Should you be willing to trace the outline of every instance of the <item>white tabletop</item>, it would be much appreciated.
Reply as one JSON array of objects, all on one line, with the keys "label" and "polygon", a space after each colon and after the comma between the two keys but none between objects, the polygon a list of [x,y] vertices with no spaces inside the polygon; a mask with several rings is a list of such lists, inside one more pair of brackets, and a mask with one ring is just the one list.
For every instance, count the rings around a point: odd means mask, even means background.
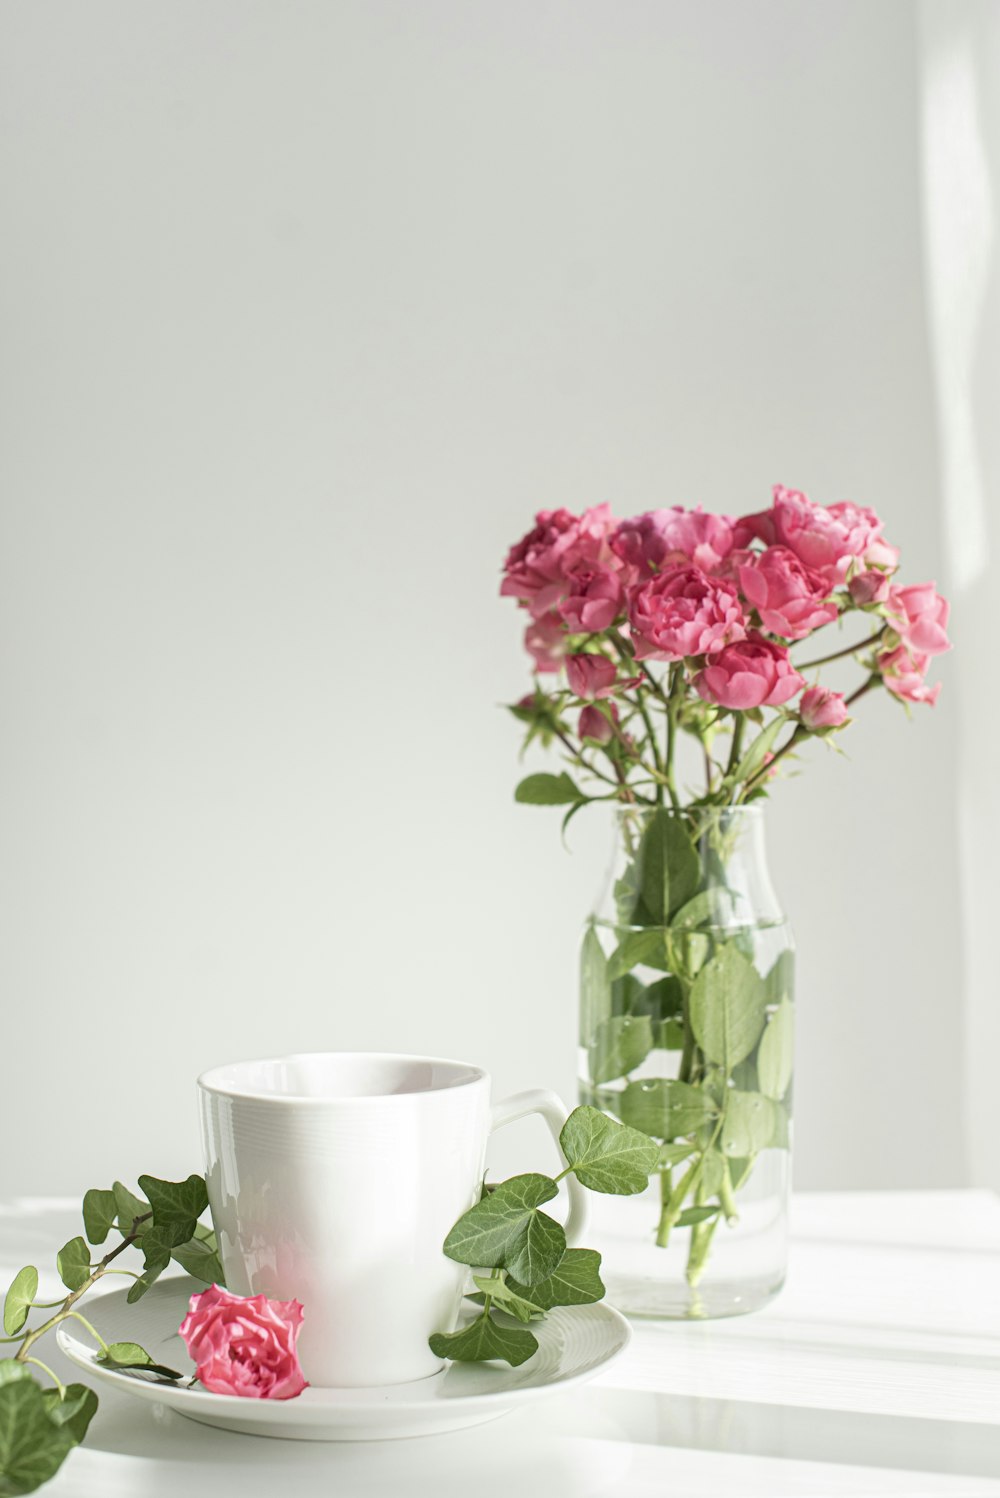
[{"label": "white tabletop", "polygon": [[[761,1314],[713,1323],[638,1323],[630,1350],[601,1380],[476,1429],[415,1440],[355,1444],[301,1443],[225,1434],[106,1389],[85,1446],[71,1453],[59,1476],[42,1491],[56,1498],[276,1497],[391,1498],[501,1498],[604,1498],[799,1498],[810,1495],[1000,1498],[1000,1200],[985,1191],[799,1195],[794,1202],[792,1271],[783,1294]],[[0,1271],[5,1285],[24,1262],[51,1263],[54,1249],[81,1229],[75,1203],[24,1201],[0,1206]],[[76,1379],[51,1342],[43,1357]],[[41,1289],[59,1291],[54,1272]]]}]

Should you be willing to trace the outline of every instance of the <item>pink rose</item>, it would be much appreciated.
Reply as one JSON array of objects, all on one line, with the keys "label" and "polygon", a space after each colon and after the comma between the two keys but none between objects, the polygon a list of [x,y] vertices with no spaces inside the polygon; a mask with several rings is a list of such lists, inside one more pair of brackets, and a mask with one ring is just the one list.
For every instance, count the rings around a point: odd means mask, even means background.
[{"label": "pink rose", "polygon": [[830,587],[819,573],[805,566],[791,550],[783,546],[773,546],[758,554],[751,554],[738,569],[740,585],[745,599],[756,608],[766,629],[787,639],[799,640],[821,626],[836,619],[839,613],[836,603],[829,601]]},{"label": "pink rose", "polygon": [[742,639],[746,631],[743,610],[735,586],[726,580],[709,577],[695,565],[673,567],[630,590],[628,610],[637,659],[652,658],[671,661],[716,651],[731,641]]},{"label": "pink rose", "polygon": [[559,612],[571,630],[580,633],[594,633],[609,628],[624,607],[624,591],[621,579],[617,572],[602,564],[580,564],[574,570],[569,582],[569,592],[558,605]]},{"label": "pink rose", "polygon": [[[594,706],[586,706],[581,711],[578,727],[578,734],[581,740],[589,740],[603,746],[610,742],[614,735],[614,728],[604,711]],[[607,705],[615,724],[618,720],[618,714],[613,702]]]},{"label": "pink rose", "polygon": [[568,578],[572,570],[581,564],[592,564],[614,560],[606,540],[614,524],[609,505],[603,505],[588,510],[578,518],[565,509],[538,512],[533,529],[510,549],[504,565],[504,576],[500,591],[502,596],[513,596],[527,606],[536,617],[548,612],[568,591]]},{"label": "pink rose", "polygon": [[837,692],[814,685],[804,692],[799,705],[800,718],[804,725],[812,732],[838,727],[847,720],[848,714],[844,696]]},{"label": "pink rose", "polygon": [[240,1397],[286,1399],[299,1395],[307,1386],[297,1359],[296,1344],[304,1312],[298,1300],[286,1302],[270,1300],[263,1295],[240,1297],[214,1285],[190,1298],[189,1311],[178,1331],[197,1366],[197,1377],[208,1391]]},{"label": "pink rose", "polygon": [[776,537],[809,567],[821,573],[831,584],[843,582],[853,558],[863,559],[873,565],[894,566],[899,554],[881,539],[882,523],[874,511],[843,502],[826,507],[813,503],[802,493],[777,485],[774,490],[773,514]]},{"label": "pink rose", "polygon": [[848,583],[848,592],[853,602],[860,608],[871,604],[884,602],[889,596],[890,580],[886,573],[876,569],[863,571],[855,574]]},{"label": "pink rose", "polygon": [[924,679],[930,660],[930,655],[910,652],[904,644],[891,651],[880,655],[877,660],[885,687],[900,699],[917,704],[925,703],[932,706],[936,703],[940,690],[940,682],[929,688]]},{"label": "pink rose", "polygon": [[566,631],[558,614],[550,612],[532,620],[525,631],[524,640],[525,647],[533,659],[535,670],[540,673],[554,673],[559,671],[567,648]]},{"label": "pink rose", "polygon": [[641,677],[618,680],[616,664],[603,655],[592,653],[582,653],[567,656],[565,663],[570,688],[579,698],[602,699],[617,691],[632,689],[641,683]]},{"label": "pink rose", "polygon": [[912,653],[932,656],[944,653],[952,647],[946,632],[949,613],[949,603],[937,593],[933,582],[900,588],[892,587],[889,592],[886,616],[890,626]]},{"label": "pink rose", "polygon": [[760,540],[767,546],[774,545],[777,540],[773,509],[770,508],[738,518],[734,523],[734,547],[741,549],[746,547],[754,540]]},{"label": "pink rose", "polygon": [[786,702],[803,686],[803,678],[792,665],[786,649],[752,632],[745,639],[728,645],[710,658],[709,663],[694,678],[695,689],[703,699],[727,708],[742,710],[762,706],[777,706]]},{"label": "pink rose", "polygon": [[692,510],[676,507],[648,512],[620,523],[611,538],[611,546],[616,555],[634,569],[639,579],[652,572],[691,561],[706,572],[714,571],[729,554],[733,546],[733,523],[729,517],[706,513],[698,506]]}]

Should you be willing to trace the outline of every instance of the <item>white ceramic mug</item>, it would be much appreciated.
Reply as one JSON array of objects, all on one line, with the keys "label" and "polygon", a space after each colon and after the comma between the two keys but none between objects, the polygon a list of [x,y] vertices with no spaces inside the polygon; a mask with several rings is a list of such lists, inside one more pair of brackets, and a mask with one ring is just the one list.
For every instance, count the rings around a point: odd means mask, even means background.
[{"label": "white ceramic mug", "polygon": [[[433,1375],[442,1365],[427,1346],[431,1333],[454,1329],[469,1271],[443,1255],[442,1244],[454,1222],[479,1199],[489,1132],[534,1112],[542,1116],[556,1140],[568,1113],[555,1093],[529,1090],[490,1107],[490,1077],[479,1068],[454,1061],[380,1053],[320,1053],[222,1065],[201,1075],[199,1083],[208,1193],[228,1288],[235,1293],[302,1302],[305,1312],[298,1350],[305,1377],[319,1388],[395,1385]],[[586,1218],[585,1192],[570,1175],[567,1240],[575,1242]]]}]

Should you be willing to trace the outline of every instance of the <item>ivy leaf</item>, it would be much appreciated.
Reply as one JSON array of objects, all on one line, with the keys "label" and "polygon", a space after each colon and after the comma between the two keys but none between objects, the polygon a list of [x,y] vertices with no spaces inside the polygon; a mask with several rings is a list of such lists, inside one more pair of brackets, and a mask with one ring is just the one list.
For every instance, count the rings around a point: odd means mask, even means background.
[{"label": "ivy leaf", "polygon": [[92,1245],[98,1245],[104,1242],[115,1223],[117,1208],[115,1196],[113,1190],[89,1189],[84,1196],[82,1209],[84,1226],[87,1239]]},{"label": "ivy leaf", "polygon": [[3,1311],[3,1326],[6,1336],[15,1336],[24,1325],[27,1319],[31,1303],[37,1294],[38,1286],[38,1272],[34,1266],[26,1266],[17,1273],[6,1295]]},{"label": "ivy leaf", "polygon": [[71,1291],[79,1290],[91,1275],[89,1247],[83,1237],[77,1236],[64,1245],[57,1255],[57,1267],[63,1284]]},{"label": "ivy leaf", "polygon": [[729,1090],[721,1138],[721,1149],[726,1156],[750,1157],[769,1147],[775,1131],[774,1103],[763,1094]]},{"label": "ivy leaf", "polygon": [[172,1257],[186,1272],[207,1283],[224,1286],[225,1282],[223,1269],[215,1247],[214,1234],[210,1242],[195,1235],[183,1243],[173,1247],[171,1251]]},{"label": "ivy leaf", "polygon": [[129,1372],[146,1372],[172,1380],[178,1380],[184,1377],[183,1373],[169,1368],[156,1362],[142,1346],[136,1343],[125,1341],[111,1344],[99,1354],[97,1361],[102,1365]]},{"label": "ivy leaf", "polygon": [[672,915],[691,899],[697,890],[701,874],[700,861],[683,822],[661,807],[649,817],[636,857],[639,873],[639,882],[643,903],[657,925],[668,925]]},{"label": "ivy leaf", "polygon": [[141,1247],[144,1255],[144,1270],[140,1278],[134,1281],[127,1294],[127,1303],[133,1304],[142,1297],[169,1264],[173,1245],[163,1242],[155,1227],[143,1236],[137,1246]]},{"label": "ivy leaf", "polygon": [[653,1032],[649,1016],[632,1017],[627,1015],[610,1019],[599,1026],[589,1050],[589,1068],[592,1082],[597,1085],[616,1079],[631,1071],[643,1061],[653,1047]]},{"label": "ivy leaf", "polygon": [[[133,1230],[135,1219],[150,1214],[150,1205],[132,1194],[121,1182],[115,1181],[112,1188],[117,1214],[117,1227],[124,1236],[128,1236]],[[141,1235],[147,1231],[152,1224],[147,1220],[135,1227],[136,1234]]]},{"label": "ivy leaf", "polygon": [[30,1493],[51,1479],[59,1469],[75,1442],[70,1429],[51,1420],[42,1388],[33,1377],[13,1377],[0,1384],[0,1494],[7,1498]]},{"label": "ivy leaf", "polygon": [[659,1140],[672,1140],[692,1135],[701,1127],[717,1117],[719,1109],[710,1095],[701,1088],[679,1081],[657,1078],[629,1084],[620,1095],[619,1111],[623,1121],[632,1127]]},{"label": "ivy leaf", "polygon": [[529,1285],[548,1276],[557,1266],[566,1250],[565,1233],[559,1224],[538,1209],[541,1203],[554,1199],[559,1189],[549,1177],[538,1174],[526,1174],[504,1181],[461,1217],[448,1234],[443,1247],[445,1255],[467,1265],[507,1269],[517,1280]]},{"label": "ivy leaf", "polygon": [[523,1363],[537,1351],[538,1342],[532,1333],[522,1328],[502,1326],[495,1321],[489,1313],[485,1312],[465,1327],[451,1334],[435,1333],[429,1340],[430,1349],[436,1356],[456,1361],[471,1362],[494,1360],[504,1361],[515,1367]]},{"label": "ivy leaf", "polygon": [[591,1107],[584,1106],[574,1109],[560,1132],[560,1145],[567,1160],[581,1184],[589,1189],[606,1194],[626,1195],[635,1194],[646,1188],[650,1174],[656,1167],[659,1154],[658,1145],[643,1133],[613,1119]]},{"label": "ivy leaf", "polygon": [[590,1044],[599,1026],[611,1016],[611,989],[605,956],[595,929],[591,924],[586,931],[581,948],[580,963],[581,1027],[580,1044],[586,1047]]},{"label": "ivy leaf", "polygon": [[527,1322],[544,1316],[544,1308],[527,1297],[533,1292],[527,1291],[523,1295],[513,1288],[510,1281],[473,1275],[473,1280],[481,1293],[468,1298],[482,1305],[487,1295],[491,1299],[492,1303],[521,1322]]},{"label": "ivy leaf", "polygon": [[599,1274],[601,1255],[596,1250],[570,1248],[566,1253],[554,1273],[529,1289],[509,1280],[508,1287],[518,1294],[530,1295],[532,1301],[546,1311],[558,1306],[590,1304],[602,1299],[606,1292]]},{"label": "ivy leaf", "polygon": [[794,1044],[794,1008],[789,1002],[782,1002],[770,1018],[761,1039],[757,1057],[757,1071],[760,1091],[773,1100],[780,1101],[787,1091],[792,1077]]},{"label": "ivy leaf", "polygon": [[608,960],[608,976],[612,981],[620,978],[637,966],[645,966],[667,972],[671,965],[664,931],[651,927],[628,933],[623,938]]},{"label": "ivy leaf", "polygon": [[752,1051],[764,1027],[766,1016],[766,995],[764,983],[751,963],[731,941],[720,947],[699,973],[693,985],[690,1001],[690,1018],[695,1037],[708,1059],[722,1067],[727,1074]]},{"label": "ivy leaf", "polygon": [[49,1418],[53,1423],[66,1429],[76,1444],[82,1443],[98,1406],[97,1394],[90,1388],[80,1383],[72,1383],[65,1386],[62,1396],[57,1389],[43,1391]]},{"label": "ivy leaf", "polygon": [[515,801],[522,804],[541,805],[557,805],[583,801],[587,799],[568,774],[562,773],[558,775],[541,773],[528,776],[519,783],[515,791]]},{"label": "ivy leaf", "polygon": [[[154,1226],[195,1222],[208,1207],[208,1197],[204,1176],[192,1174],[184,1182],[171,1182],[144,1175],[139,1177],[138,1184],[147,1197],[153,1212]],[[187,1236],[193,1232],[192,1226]]]},{"label": "ivy leaf", "polygon": [[32,1377],[30,1366],[9,1357],[0,1359],[0,1387],[11,1382]]}]

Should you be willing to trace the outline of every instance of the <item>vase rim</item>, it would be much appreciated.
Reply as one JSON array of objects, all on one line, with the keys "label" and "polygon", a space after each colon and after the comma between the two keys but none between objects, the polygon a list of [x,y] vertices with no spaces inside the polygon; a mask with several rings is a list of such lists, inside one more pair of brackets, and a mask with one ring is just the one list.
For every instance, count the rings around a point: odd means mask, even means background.
[{"label": "vase rim", "polygon": [[637,813],[645,815],[657,812],[663,812],[672,817],[686,817],[705,814],[713,818],[728,818],[750,821],[764,820],[764,807],[758,804],[748,805],[707,806],[703,805],[674,807],[669,805],[662,806],[618,801],[612,808],[617,816]]}]

